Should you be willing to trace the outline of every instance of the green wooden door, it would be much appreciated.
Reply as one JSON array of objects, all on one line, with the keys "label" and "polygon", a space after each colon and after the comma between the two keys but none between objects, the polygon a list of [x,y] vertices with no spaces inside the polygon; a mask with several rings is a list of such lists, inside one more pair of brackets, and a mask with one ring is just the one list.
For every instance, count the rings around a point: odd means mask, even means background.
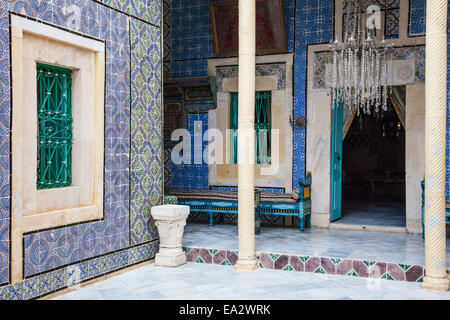
[{"label": "green wooden door", "polygon": [[343,100],[338,102],[337,101],[334,109],[333,107],[332,115],[331,160],[331,222],[341,218],[342,200],[342,160],[343,138]]}]

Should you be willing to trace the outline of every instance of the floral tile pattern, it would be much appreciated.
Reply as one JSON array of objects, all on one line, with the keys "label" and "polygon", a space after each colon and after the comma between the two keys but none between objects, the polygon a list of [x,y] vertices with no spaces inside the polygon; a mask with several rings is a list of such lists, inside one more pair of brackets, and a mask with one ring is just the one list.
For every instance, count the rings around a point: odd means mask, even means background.
[{"label": "floral tile pattern", "polygon": [[146,22],[154,25],[159,26],[161,22],[161,0],[101,0],[104,4],[125,13],[129,15],[140,19]]},{"label": "floral tile pattern", "polygon": [[161,88],[160,84],[162,77],[161,62],[160,29],[133,19],[131,23],[130,35],[131,45],[131,103],[132,111],[131,142],[133,147],[131,153],[131,204],[130,211],[131,245],[153,240],[158,237],[156,228],[150,215],[151,207],[162,203],[162,159]]},{"label": "floral tile pattern", "polygon": [[166,79],[171,77],[171,64],[170,62],[172,55],[171,51],[172,47],[172,30],[171,32],[172,23],[171,19],[172,15],[172,0],[163,0],[163,43],[164,49],[163,51],[164,55],[163,59],[164,63],[163,67],[164,69],[163,75],[165,80]]},{"label": "floral tile pattern", "polygon": [[[289,271],[307,272],[334,275],[341,275],[357,277],[403,281],[414,282],[422,282],[424,274],[424,267],[420,265],[413,265],[397,263],[389,263],[352,259],[348,259],[299,255],[293,254],[288,254],[257,252],[256,255],[258,262],[260,268]],[[187,257],[188,262],[204,263],[222,265],[234,265],[237,261],[239,253],[235,250],[198,248],[196,247],[184,247]]]},{"label": "floral tile pattern", "polygon": [[[284,90],[286,87],[286,64],[257,64],[255,68],[256,76],[278,76],[278,90]],[[226,78],[238,78],[238,66],[220,66],[216,68],[216,75],[217,91],[221,93],[223,85],[223,80]]]},{"label": "floral tile pattern", "polygon": [[[105,98],[105,122],[104,219],[95,221],[24,234],[24,272],[26,280],[14,286],[0,287],[1,297],[8,297],[8,292],[14,292],[13,297],[25,298],[36,297],[43,291],[50,291],[60,287],[65,280],[58,276],[63,267],[69,268],[80,265],[84,278],[106,272],[154,256],[158,236],[154,229],[145,224],[139,239],[133,240],[133,244],[153,241],[127,250],[131,243],[131,234],[135,235],[136,228],[132,229],[130,223],[139,220],[148,222],[148,214],[143,210],[135,211],[131,221],[130,198],[130,185],[147,191],[154,204],[161,198],[161,144],[160,124],[161,64],[160,33],[161,7],[160,0],[124,1],[109,1],[79,0],[5,0],[0,5],[0,173],[10,171],[9,145],[10,117],[10,55],[9,14],[19,13],[24,16],[80,34],[89,36],[105,43],[106,57]],[[9,283],[9,271],[10,183],[8,174],[0,177],[0,285]],[[144,176],[134,175],[129,154],[141,155],[151,159],[148,173]],[[140,148],[139,139],[130,141],[131,126],[135,132],[150,133],[149,148],[145,149]],[[146,74],[151,81],[145,83],[145,90],[131,88],[131,69],[134,77]],[[146,51],[137,53],[129,47],[131,28],[140,32],[134,39],[141,37],[138,41]],[[142,111],[133,103],[139,100],[140,107],[145,106],[147,114],[137,122],[136,114]],[[134,19],[137,15],[140,20]]]},{"label": "floral tile pattern", "polygon": [[[107,8],[95,2],[85,0],[82,4],[98,13],[102,13],[115,23],[105,24],[105,29],[98,32],[103,34],[106,43],[105,134],[105,169],[104,220],[27,234],[24,238],[24,273],[26,277],[62,266],[71,264],[97,255],[122,249],[129,245],[129,187],[130,119],[130,84],[129,75],[130,65],[129,28],[126,15]],[[95,23],[86,25],[95,28]]]},{"label": "floral tile pattern", "polygon": [[0,287],[0,300],[19,300],[39,298],[52,293],[107,274],[151,259],[158,250],[159,242],[153,242],[144,244],[119,251],[76,264],[65,267],[26,279],[16,284]]}]

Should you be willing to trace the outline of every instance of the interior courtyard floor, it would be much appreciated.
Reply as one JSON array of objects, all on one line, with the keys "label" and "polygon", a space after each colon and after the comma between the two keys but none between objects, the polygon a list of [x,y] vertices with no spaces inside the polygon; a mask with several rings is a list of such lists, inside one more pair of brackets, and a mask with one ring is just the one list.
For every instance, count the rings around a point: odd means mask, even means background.
[{"label": "interior courtyard floor", "polygon": [[353,200],[344,200],[342,210],[342,218],[333,223],[366,226],[401,227],[406,227],[406,214],[404,205],[402,205],[400,201],[390,201],[386,200],[378,201],[363,200],[357,201]]},{"label": "interior courtyard floor", "polygon": [[223,266],[195,263],[188,263],[176,268],[158,267],[153,264],[138,268],[96,283],[91,284],[74,291],[58,296],[54,300],[94,300],[131,299],[135,300],[154,299],[188,299],[203,300],[220,299],[224,300],[249,299],[255,300],[298,299],[406,299],[450,299],[450,293],[427,290],[423,290],[420,283],[369,279],[297,272],[259,269],[253,272],[243,271],[236,271],[232,266]]},{"label": "interior courtyard floor", "polygon": [[[380,232],[370,231],[311,228],[307,228],[302,232],[297,228],[281,228],[261,227],[261,233],[256,236],[256,252],[296,254],[325,257],[370,260],[381,262],[391,262],[415,265],[424,265],[424,243],[421,235],[415,234]],[[238,250],[238,230],[236,225],[222,224],[212,226],[196,223],[187,223],[183,239],[183,246],[205,248]],[[447,236],[447,266],[450,266],[450,238]]]}]

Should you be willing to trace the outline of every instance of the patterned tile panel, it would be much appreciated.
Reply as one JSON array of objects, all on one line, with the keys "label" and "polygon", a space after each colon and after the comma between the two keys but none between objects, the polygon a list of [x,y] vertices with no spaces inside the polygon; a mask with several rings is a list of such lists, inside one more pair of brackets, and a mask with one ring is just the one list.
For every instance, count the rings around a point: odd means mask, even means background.
[{"label": "patterned tile panel", "polygon": [[[389,59],[393,60],[414,59],[416,60],[416,84],[425,83],[425,46],[415,46],[413,47],[397,47],[392,49],[391,55]],[[314,79],[313,88],[326,88],[326,64],[332,64],[332,54],[329,52],[318,52],[314,54]]]},{"label": "patterned tile panel", "polygon": [[0,285],[9,282],[9,267],[10,261],[9,257],[10,251],[10,178],[9,174],[10,170],[10,88],[10,80],[9,67],[10,63],[9,28],[9,23],[6,9],[13,4],[8,3],[4,3],[0,7],[0,176],[0,268]]},{"label": "patterned tile panel", "polygon": [[[379,262],[363,260],[310,256],[291,254],[270,253],[260,252],[257,256],[259,267],[265,269],[318,273],[333,275],[343,275],[357,277],[414,282],[422,282],[424,274],[424,267],[419,265],[411,265],[407,264]],[[192,247],[184,247],[187,257],[188,262],[204,263],[222,265],[233,265],[237,262],[238,256],[238,251],[234,250],[220,249],[212,249]]]},{"label": "patterned tile panel", "polygon": [[157,239],[157,231],[150,214],[151,207],[162,203],[162,160],[161,91],[162,68],[161,57],[160,32],[159,28],[147,25],[137,20],[133,19],[131,23],[130,37],[131,45],[131,100],[132,113],[131,142],[132,146],[131,159],[131,206],[130,211],[131,245]]},{"label": "patterned tile panel", "polygon": [[[133,60],[134,74],[147,74],[149,59],[152,66],[157,64],[158,76],[145,85],[152,88],[151,94],[158,107],[154,108],[149,102],[144,105],[148,108],[146,119],[161,122],[161,114],[157,112],[160,107],[160,94],[161,80],[159,28],[148,25],[145,21],[158,25],[160,18],[160,0],[127,1],[108,3],[117,10],[110,9],[99,1],[87,0],[5,0],[0,3],[0,153],[0,173],[7,173],[10,169],[9,146],[10,101],[9,54],[9,24],[8,11],[14,12],[105,41],[106,48],[105,147],[105,173],[104,220],[63,227],[28,234],[24,236],[24,272],[27,279],[16,287],[4,287],[1,296],[5,298],[5,293],[33,290],[20,298],[34,297],[41,294],[41,290],[48,291],[58,287],[62,280],[57,277],[63,265],[69,268],[78,264],[87,275],[101,274],[135,260],[140,261],[142,254],[146,254],[146,259],[154,257],[154,250],[144,252],[138,248],[152,246],[151,244],[133,248],[129,252],[141,251],[126,259],[123,253],[115,253],[130,246],[130,151],[138,146],[130,143],[130,102],[130,30],[127,15],[139,15],[140,21],[154,38],[141,38],[140,42],[146,42],[146,48],[156,45],[159,50],[146,52],[144,57]],[[0,284],[9,282],[9,229],[10,209],[9,174],[3,174],[0,183]],[[154,200],[162,195],[160,182],[146,178],[134,178],[133,183],[148,189]],[[161,150],[160,125],[154,124],[160,135],[152,135],[148,143],[153,150]],[[135,131],[147,132],[151,126],[146,120],[133,125]],[[154,158],[155,165],[149,167],[152,173],[151,177],[161,177],[161,166]],[[154,233],[150,237],[142,235],[141,239],[152,240],[157,238]],[[146,102],[149,96],[144,94],[138,97]],[[90,259],[101,256],[94,260],[99,263],[91,266]],[[145,216],[145,211],[137,211],[137,216]],[[148,154],[141,149],[134,154]]]},{"label": "patterned tile panel", "polygon": [[75,285],[79,283],[94,279],[112,272],[149,260],[154,257],[159,247],[159,241],[144,244],[105,255],[52,271],[26,279],[16,284],[0,287],[0,300],[21,300],[38,298]]},{"label": "patterned tile panel", "polygon": [[[130,113],[130,88],[129,33],[126,15],[91,1],[80,1],[84,5],[80,11],[82,12],[90,8],[107,17],[115,23],[106,24],[104,36],[106,43],[106,73],[105,124],[105,171],[104,220],[97,222],[59,228],[52,230],[28,234],[24,236],[24,273],[26,277],[43,272],[102,254],[124,248],[129,245],[129,193]],[[79,27],[82,23],[71,23],[77,31],[82,31]],[[95,28],[96,24],[87,24]]]},{"label": "patterned tile panel", "polygon": [[[185,189],[190,190],[205,189],[209,189],[208,174],[208,166],[203,160],[201,164],[175,164],[169,159],[166,165],[168,170],[171,172],[171,179],[165,186],[166,189]],[[208,142],[202,141],[202,149],[194,147],[194,136],[198,134],[194,132],[194,126],[197,121],[202,122],[202,134],[208,129],[208,114],[204,112],[201,113],[196,113],[188,114],[188,128],[187,128],[191,135],[191,146],[193,150],[193,155],[196,154],[201,155],[203,150],[206,146]],[[192,162],[194,162],[194,157],[192,157]]]},{"label": "patterned tile panel", "polygon": [[172,23],[171,19],[172,15],[172,0],[163,0],[163,40],[164,50],[163,48],[164,55],[163,59],[164,63],[163,69],[164,67],[163,75],[164,79],[171,78],[171,65],[170,61],[172,57],[172,52],[171,54],[172,46],[172,30],[171,32]]},{"label": "patterned tile panel", "polygon": [[[172,78],[203,76],[207,76],[207,68],[199,68],[207,65],[191,59],[207,59],[215,56],[213,39],[211,25],[211,20],[209,6],[210,3],[224,0],[172,0],[172,16],[171,14],[172,25],[171,29],[172,35],[171,47],[172,61]],[[283,0],[284,8],[288,49],[289,53],[293,51],[294,41],[294,6],[295,0]]]},{"label": "patterned tile panel", "polygon": [[[257,64],[255,72],[257,77],[264,76],[276,76],[278,79],[278,90],[284,90],[286,87],[286,64]],[[220,92],[222,91],[223,83],[224,79],[229,78],[238,78],[238,66],[220,66],[216,68],[216,75],[217,91]]]},{"label": "patterned tile panel", "polygon": [[140,19],[146,22],[159,26],[161,22],[161,0],[101,0],[104,4],[127,14]]},{"label": "patterned tile panel", "polygon": [[[307,60],[306,53],[308,44],[328,43],[333,38],[334,12],[334,0],[305,0],[307,1],[297,2],[296,9],[296,13],[294,55],[294,117],[300,116],[305,117],[306,109],[306,72]],[[299,188],[299,179],[303,179],[305,172],[305,150],[306,144],[305,127],[299,129],[295,126],[294,133],[294,142],[293,157],[294,161],[293,170],[293,188]]]},{"label": "patterned tile panel", "polygon": [[410,0],[409,22],[408,35],[411,36],[415,36],[424,35],[425,31],[425,24],[426,4],[426,0]]}]

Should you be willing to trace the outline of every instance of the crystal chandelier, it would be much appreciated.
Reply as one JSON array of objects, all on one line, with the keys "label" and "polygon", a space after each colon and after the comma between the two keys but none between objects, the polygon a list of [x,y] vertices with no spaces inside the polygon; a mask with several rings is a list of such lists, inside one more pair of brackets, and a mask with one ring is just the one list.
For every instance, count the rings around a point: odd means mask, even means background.
[{"label": "crystal chandelier", "polygon": [[[342,43],[337,38],[329,43],[332,54],[332,77],[330,87],[331,104],[333,109],[339,102],[343,102],[345,107],[351,112],[356,110],[358,117],[361,111],[366,114],[379,114],[381,110],[386,111],[388,98],[387,67],[388,46],[384,37],[378,42],[375,26],[365,22],[368,16],[374,14],[380,14],[379,7],[369,6],[370,1],[358,0],[348,0],[343,2],[347,7]],[[368,12],[365,16],[366,8]],[[379,11],[374,11],[377,7]]]}]

